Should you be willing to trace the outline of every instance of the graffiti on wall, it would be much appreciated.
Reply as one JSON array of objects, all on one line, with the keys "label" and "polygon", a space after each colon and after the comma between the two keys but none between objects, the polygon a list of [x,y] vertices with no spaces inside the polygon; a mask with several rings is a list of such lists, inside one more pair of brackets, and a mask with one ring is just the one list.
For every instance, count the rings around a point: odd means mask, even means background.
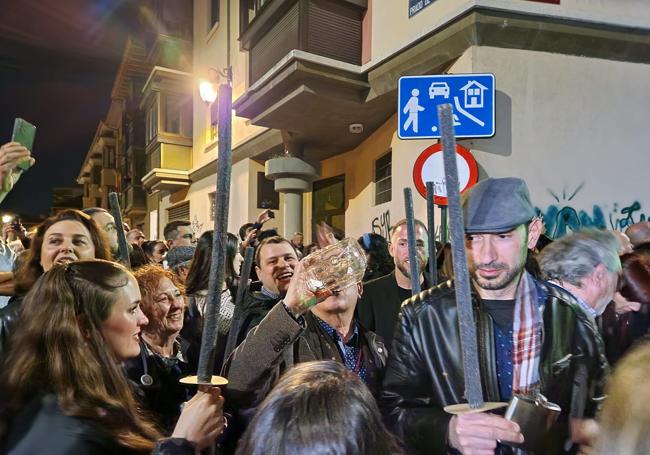
[{"label": "graffiti on wall", "polygon": [[642,204],[638,201],[627,203],[614,203],[610,211],[602,205],[594,204],[590,212],[586,210],[578,210],[571,205],[571,202],[584,186],[583,182],[574,191],[567,193],[565,189],[561,194],[548,190],[556,203],[550,205],[544,210],[536,208],[537,212],[542,215],[546,226],[546,234],[552,238],[559,238],[570,232],[589,227],[619,230],[624,230],[632,224],[648,219],[648,215],[642,212]]},{"label": "graffiti on wall", "polygon": [[610,224],[613,229],[624,230],[631,225],[648,219],[648,215],[641,212],[641,205],[637,200],[631,204],[620,208],[616,203],[613,209],[609,216]]},{"label": "graffiti on wall", "polygon": [[390,210],[388,210],[373,219],[371,223],[371,232],[378,234],[382,236],[387,239],[389,239],[391,227],[390,222]]}]

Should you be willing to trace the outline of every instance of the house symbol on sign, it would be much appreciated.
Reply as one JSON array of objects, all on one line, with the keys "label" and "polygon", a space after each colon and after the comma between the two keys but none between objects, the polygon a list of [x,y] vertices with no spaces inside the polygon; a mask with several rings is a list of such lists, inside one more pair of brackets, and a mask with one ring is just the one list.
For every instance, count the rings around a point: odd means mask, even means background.
[{"label": "house symbol on sign", "polygon": [[482,108],[484,103],[484,92],[488,88],[474,80],[471,80],[465,85],[461,89],[464,93],[464,108]]}]

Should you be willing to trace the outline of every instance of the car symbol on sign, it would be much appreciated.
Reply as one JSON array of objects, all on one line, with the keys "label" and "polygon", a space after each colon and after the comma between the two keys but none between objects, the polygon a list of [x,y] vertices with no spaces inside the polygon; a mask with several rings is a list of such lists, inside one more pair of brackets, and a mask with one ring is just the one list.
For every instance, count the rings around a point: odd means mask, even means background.
[{"label": "car symbol on sign", "polygon": [[429,88],[429,95],[430,99],[434,99],[436,95],[442,95],[445,99],[449,99],[450,89],[446,82],[433,82]]}]

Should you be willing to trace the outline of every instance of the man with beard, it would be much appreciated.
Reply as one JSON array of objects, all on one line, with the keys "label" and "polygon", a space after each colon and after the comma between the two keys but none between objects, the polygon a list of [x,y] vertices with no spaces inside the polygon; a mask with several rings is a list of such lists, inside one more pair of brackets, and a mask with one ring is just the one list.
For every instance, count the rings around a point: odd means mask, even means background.
[{"label": "man with beard", "polygon": [[279,236],[274,236],[265,239],[258,245],[255,255],[256,272],[262,284],[260,291],[248,291],[240,309],[237,309],[230,329],[237,332],[237,344],[241,343],[250,329],[258,324],[273,306],[285,296],[295,267],[298,262],[297,254],[289,240]]},{"label": "man with beard", "polygon": [[[508,401],[513,395],[535,397],[541,394],[562,408],[558,421],[543,439],[544,446],[535,453],[551,454],[568,453],[574,451],[573,442],[584,442],[585,419],[596,414],[608,368],[597,327],[574,296],[557,286],[536,280],[524,270],[527,249],[534,247],[542,230],[541,221],[536,217],[525,182],[517,178],[488,179],[475,185],[464,202],[467,257],[474,290],[472,298],[477,334],[480,374],[485,402]],[[443,410],[444,406],[466,402],[457,308],[452,281],[435,288],[431,297],[403,304],[389,356],[381,400],[382,407],[390,424],[413,453],[514,453],[509,443],[520,443],[525,440],[517,424],[495,414],[485,413],[469,413],[452,416]]]},{"label": "man with beard", "polygon": [[[362,325],[382,337],[387,346],[390,346],[400,307],[403,301],[411,297],[411,283],[406,219],[401,219],[393,228],[389,245],[389,253],[393,257],[395,268],[392,273],[368,282],[364,284],[364,291],[357,308],[359,319]],[[428,259],[428,234],[425,226],[420,220],[415,220],[416,244],[418,262],[419,278],[422,290],[428,288],[429,284],[423,273]]]}]

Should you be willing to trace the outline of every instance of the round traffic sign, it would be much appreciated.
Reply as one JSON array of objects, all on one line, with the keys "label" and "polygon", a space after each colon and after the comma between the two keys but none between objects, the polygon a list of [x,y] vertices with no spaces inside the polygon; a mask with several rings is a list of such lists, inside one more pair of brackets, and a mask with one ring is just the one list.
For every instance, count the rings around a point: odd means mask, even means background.
[{"label": "round traffic sign", "polygon": [[[447,201],[443,157],[442,144],[438,143],[427,148],[419,155],[415,162],[413,169],[413,180],[417,190],[426,199],[426,182],[431,180],[434,184],[434,202],[439,205],[447,205]],[[456,151],[457,165],[459,176],[460,189],[461,193],[470,188],[478,182],[478,167],[476,161],[469,150],[457,144]]]}]

